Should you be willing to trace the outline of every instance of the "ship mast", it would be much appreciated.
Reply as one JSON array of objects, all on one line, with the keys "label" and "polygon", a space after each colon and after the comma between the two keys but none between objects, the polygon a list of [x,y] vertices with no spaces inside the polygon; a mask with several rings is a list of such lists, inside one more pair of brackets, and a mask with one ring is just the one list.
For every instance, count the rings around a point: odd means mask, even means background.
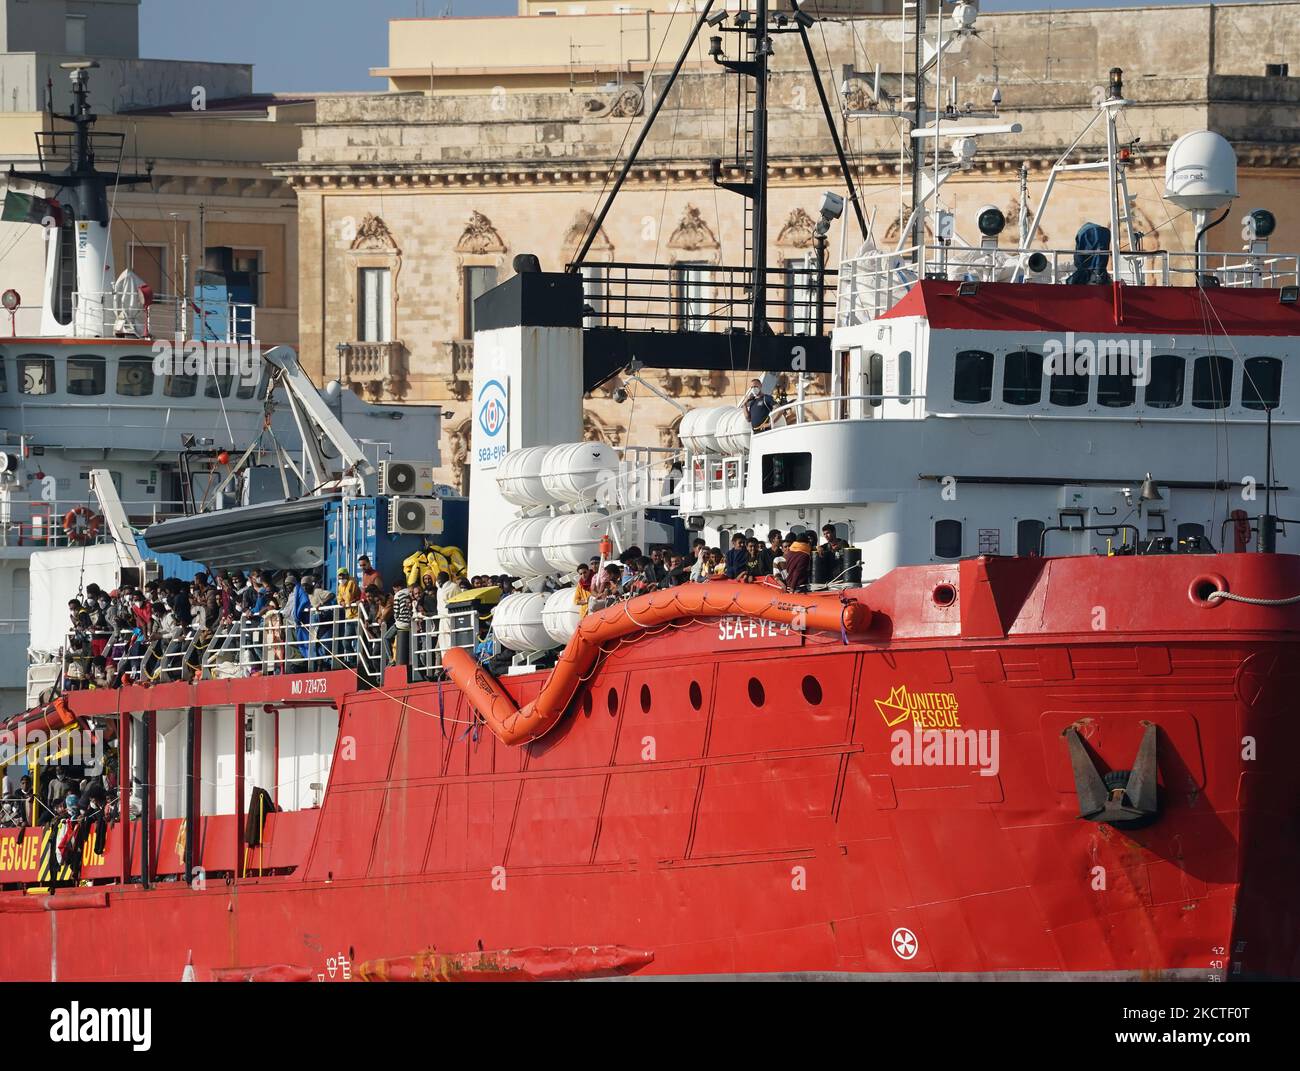
[{"label": "ship mast", "polygon": [[37,134],[39,170],[9,169],[8,177],[55,189],[59,209],[43,222],[57,228],[57,240],[48,243],[41,330],[44,335],[102,336],[112,309],[111,291],[116,277],[109,231],[111,219],[108,188],[152,182],[151,169],[144,174],[124,174],[120,170],[104,171],[97,166],[97,149],[104,157],[116,153],[116,164],[120,166],[125,135],[119,132],[96,133],[92,130],[98,118],[89,104],[88,71],[99,66],[94,60],[64,63],[72,84],[72,102],[66,114],[51,113],[51,118],[72,124],[72,131],[49,130]]},{"label": "ship mast", "polygon": [[[768,257],[769,79],[774,35],[799,33],[850,201],[864,240],[869,231],[852,174],[807,33],[816,20],[801,10],[798,0],[788,0],[789,12],[775,10],[768,0],[754,0],[733,14],[723,9],[713,12],[714,0],[705,0],[680,54],[650,110],[640,132],[600,208],[593,217],[568,271],[580,272],[595,239],[632,168],[697,39],[706,25],[717,32],[709,40],[709,54],[719,66],[752,82],[745,94],[751,103],[739,120],[740,157],[725,169],[721,158],[710,161],[714,185],[745,197],[747,219],[744,264],[747,273],[748,325],[752,345],[772,331],[768,316]],[[722,34],[734,34],[741,43],[741,57],[733,59],[725,55]],[[724,177],[724,172],[740,173],[736,179]]]}]

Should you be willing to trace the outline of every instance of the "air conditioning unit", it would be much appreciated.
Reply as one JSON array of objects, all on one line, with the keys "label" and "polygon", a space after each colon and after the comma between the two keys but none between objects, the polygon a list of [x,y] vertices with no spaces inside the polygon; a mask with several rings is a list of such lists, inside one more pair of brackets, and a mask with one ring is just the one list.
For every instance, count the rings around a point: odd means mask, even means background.
[{"label": "air conditioning unit", "polygon": [[442,500],[437,498],[405,497],[395,497],[390,500],[387,529],[389,534],[412,534],[423,535],[438,534],[443,531]]},{"label": "air conditioning unit", "polygon": [[434,464],[430,462],[418,462],[398,460],[391,460],[380,463],[380,496],[432,496],[434,492]]}]

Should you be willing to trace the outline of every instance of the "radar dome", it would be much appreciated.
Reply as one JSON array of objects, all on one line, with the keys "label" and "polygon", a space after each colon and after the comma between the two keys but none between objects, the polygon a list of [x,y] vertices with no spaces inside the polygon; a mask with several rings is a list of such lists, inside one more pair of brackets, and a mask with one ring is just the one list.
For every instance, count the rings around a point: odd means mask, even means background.
[{"label": "radar dome", "polygon": [[1165,198],[1176,206],[1188,210],[1210,211],[1224,206],[1237,196],[1237,160],[1234,150],[1225,138],[1213,131],[1203,130],[1186,133],[1173,142],[1166,159]]}]

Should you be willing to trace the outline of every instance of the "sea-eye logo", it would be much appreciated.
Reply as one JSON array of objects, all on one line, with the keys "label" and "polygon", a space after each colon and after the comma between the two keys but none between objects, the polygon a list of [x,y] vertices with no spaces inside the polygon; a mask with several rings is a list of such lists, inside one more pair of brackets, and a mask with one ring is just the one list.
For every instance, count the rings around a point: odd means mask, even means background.
[{"label": "sea-eye logo", "polygon": [[496,436],[505,424],[507,414],[505,389],[498,380],[489,380],[479,392],[479,402],[478,421],[485,434],[490,437]]},{"label": "sea-eye logo", "polygon": [[[253,342],[224,342],[184,340],[178,335],[174,340],[157,340],[152,345],[154,373],[159,376],[196,376],[205,375],[237,379],[244,384],[256,382],[262,363],[260,344]],[[223,389],[223,396],[229,392]]]}]

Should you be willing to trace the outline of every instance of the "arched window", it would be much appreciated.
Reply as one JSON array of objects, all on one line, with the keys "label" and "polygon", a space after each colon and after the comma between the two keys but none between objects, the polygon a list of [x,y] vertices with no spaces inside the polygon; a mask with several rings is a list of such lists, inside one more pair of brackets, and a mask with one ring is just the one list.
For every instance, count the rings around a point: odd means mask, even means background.
[{"label": "arched window", "polygon": [[[1076,367],[1066,369],[1052,375],[1050,379],[1049,396],[1050,403],[1055,406],[1068,407],[1082,406],[1087,403],[1091,377],[1088,372],[1080,370]],[[1082,362],[1077,354],[1074,362],[1076,366]]]},{"label": "arched window", "polygon": [[955,402],[971,404],[985,403],[991,399],[993,374],[993,354],[985,351],[973,350],[966,350],[956,353],[954,363],[954,376],[953,397]]},{"label": "arched window", "polygon": [[936,521],[934,527],[934,557],[948,559],[955,559],[960,557],[962,553],[962,541],[963,529],[962,522],[958,520],[946,519]]},{"label": "arched window", "polygon": [[1208,355],[1196,358],[1193,370],[1192,399],[1193,407],[1203,409],[1219,409],[1229,406],[1232,391],[1233,363],[1229,357],[1214,355]]},{"label": "arched window", "polygon": [[1017,540],[1017,556],[1030,556],[1039,554],[1042,534],[1045,528],[1044,522],[1036,519],[1022,519],[1017,522],[1016,532]]},{"label": "arched window", "polygon": [[104,395],[106,388],[105,357],[97,355],[72,356],[67,360],[66,377],[66,390],[70,395],[83,397]]},{"label": "arched window", "polygon": [[1039,353],[1023,350],[1009,353],[1004,356],[1003,398],[1004,403],[1018,406],[1038,404],[1041,400],[1042,386],[1043,356]]},{"label": "arched window", "polygon": [[1184,396],[1185,368],[1185,359],[1180,356],[1168,354],[1157,354],[1150,359],[1150,377],[1145,389],[1145,403],[1148,408],[1167,409],[1182,407]]},{"label": "arched window", "polygon": [[1247,409],[1256,410],[1276,409],[1280,402],[1280,387],[1282,372],[1282,363],[1280,359],[1272,357],[1252,357],[1245,360],[1242,389],[1242,406]]}]

